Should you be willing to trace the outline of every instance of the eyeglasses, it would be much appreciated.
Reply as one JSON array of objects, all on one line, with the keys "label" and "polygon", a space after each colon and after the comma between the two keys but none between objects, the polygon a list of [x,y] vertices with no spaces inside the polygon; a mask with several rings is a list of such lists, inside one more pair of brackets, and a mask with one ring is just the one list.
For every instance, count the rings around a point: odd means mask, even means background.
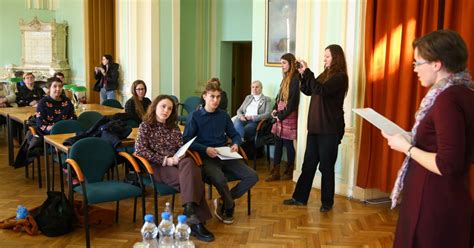
[{"label": "eyeglasses", "polygon": [[431,62],[429,61],[415,61],[412,63],[413,67],[414,68],[421,65],[426,64]]},{"label": "eyeglasses", "polygon": [[144,91],[146,89],[142,88],[137,88],[134,90],[139,91]]}]

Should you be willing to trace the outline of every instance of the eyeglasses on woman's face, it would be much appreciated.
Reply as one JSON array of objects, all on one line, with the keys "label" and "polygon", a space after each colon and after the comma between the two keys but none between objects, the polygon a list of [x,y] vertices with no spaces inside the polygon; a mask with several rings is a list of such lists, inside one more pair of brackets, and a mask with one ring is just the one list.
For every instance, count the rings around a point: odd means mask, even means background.
[{"label": "eyeglasses on woman's face", "polygon": [[412,63],[413,67],[414,68],[415,68],[424,64],[430,63],[430,61],[415,61]]}]

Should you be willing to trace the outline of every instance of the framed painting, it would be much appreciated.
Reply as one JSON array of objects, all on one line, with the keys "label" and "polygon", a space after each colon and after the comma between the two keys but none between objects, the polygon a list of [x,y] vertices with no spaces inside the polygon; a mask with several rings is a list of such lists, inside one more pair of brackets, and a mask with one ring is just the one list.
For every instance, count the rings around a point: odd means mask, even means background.
[{"label": "framed painting", "polygon": [[265,53],[265,66],[280,66],[280,57],[286,53],[295,53],[296,21],[296,8],[297,0],[266,0],[266,12]]}]

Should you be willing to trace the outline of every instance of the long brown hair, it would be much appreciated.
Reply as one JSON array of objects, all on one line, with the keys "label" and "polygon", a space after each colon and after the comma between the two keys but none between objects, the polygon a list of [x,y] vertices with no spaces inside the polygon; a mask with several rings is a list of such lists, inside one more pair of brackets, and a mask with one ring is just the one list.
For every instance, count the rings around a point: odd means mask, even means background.
[{"label": "long brown hair", "polygon": [[294,55],[290,53],[285,53],[287,54],[282,55],[280,59],[282,60],[286,60],[287,61],[289,65],[289,69],[287,72],[283,72],[283,76],[284,76],[280,85],[279,100],[281,100],[285,102],[287,102],[289,93],[290,84],[293,77],[296,73],[297,72],[296,65],[296,59]]},{"label": "long brown hair", "polygon": [[160,102],[165,99],[167,99],[172,102],[173,108],[172,106],[172,111],[165,123],[166,128],[176,128],[177,126],[176,122],[177,118],[177,109],[174,102],[173,98],[168,95],[158,95],[153,101],[149,107],[143,119],[143,121],[149,124],[154,124],[158,123],[156,115],[156,108],[159,102]]},{"label": "long brown hair", "polygon": [[343,49],[338,45],[336,44],[332,44],[328,46],[324,49],[329,49],[332,59],[331,65],[327,68],[325,70],[323,73],[323,82],[325,82],[336,74],[339,73],[345,73],[347,76],[347,69],[345,57]]},{"label": "long brown hair", "polygon": [[143,107],[143,106],[136,92],[136,87],[141,84],[143,85],[145,90],[145,95],[147,91],[147,87],[144,81],[142,80],[136,80],[132,83],[131,90],[132,96],[135,107],[135,111],[142,120],[144,116],[146,112],[146,111]]}]

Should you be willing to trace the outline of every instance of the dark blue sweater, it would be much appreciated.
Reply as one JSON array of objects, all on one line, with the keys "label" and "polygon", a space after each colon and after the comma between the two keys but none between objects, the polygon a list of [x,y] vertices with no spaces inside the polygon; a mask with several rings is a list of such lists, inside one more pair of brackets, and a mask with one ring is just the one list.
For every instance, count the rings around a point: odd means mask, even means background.
[{"label": "dark blue sweater", "polygon": [[206,112],[204,108],[201,108],[189,114],[183,135],[183,142],[186,142],[197,136],[196,139],[190,147],[191,150],[197,151],[203,156],[207,156],[206,151],[207,147],[219,147],[226,146],[227,136],[231,138],[233,144],[240,145],[242,141],[240,136],[234,127],[229,115],[221,109],[218,109],[212,113]]}]

